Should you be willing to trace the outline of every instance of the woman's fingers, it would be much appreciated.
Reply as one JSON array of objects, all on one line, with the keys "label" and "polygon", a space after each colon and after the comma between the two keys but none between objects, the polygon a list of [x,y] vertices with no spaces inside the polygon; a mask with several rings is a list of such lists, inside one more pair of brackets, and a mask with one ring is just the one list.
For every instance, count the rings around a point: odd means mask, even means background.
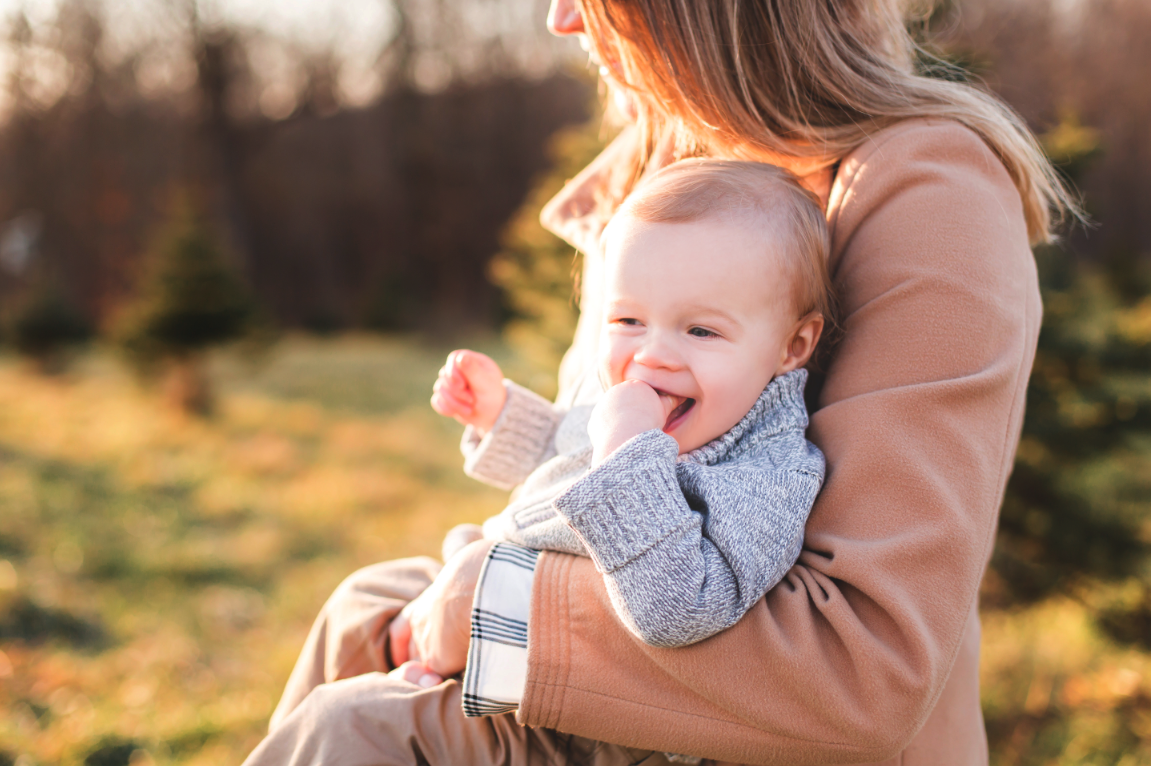
[{"label": "woman's fingers", "polygon": [[400,678],[407,682],[425,688],[429,688],[443,682],[442,677],[417,661],[407,661],[389,674]]},{"label": "woman's fingers", "polygon": [[407,606],[391,622],[388,629],[389,635],[390,664],[394,667],[398,667],[408,662],[411,658],[412,633],[410,620]]},{"label": "woman's fingers", "polygon": [[443,562],[447,561],[469,544],[483,538],[482,526],[468,523],[455,526],[446,533],[441,548]]},{"label": "woman's fingers", "polygon": [[406,607],[412,627],[410,636],[416,646],[409,650],[409,659],[418,659],[433,672],[443,677],[449,677],[463,670],[466,664],[469,641],[471,612],[474,590],[491,542],[480,540],[467,545],[451,558],[429,587]]},{"label": "woman's fingers", "polygon": [[408,653],[409,661],[421,662],[425,661],[420,651],[419,645],[413,631],[413,635],[409,643],[409,649]]}]

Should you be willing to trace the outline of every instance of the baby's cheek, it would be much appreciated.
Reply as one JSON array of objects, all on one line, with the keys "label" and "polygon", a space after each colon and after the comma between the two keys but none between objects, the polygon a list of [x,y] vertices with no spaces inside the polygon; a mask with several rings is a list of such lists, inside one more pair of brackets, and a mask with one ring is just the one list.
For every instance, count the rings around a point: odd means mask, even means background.
[{"label": "baby's cheek", "polygon": [[618,341],[614,342],[609,334],[601,346],[601,350],[598,368],[599,378],[605,390],[621,382],[626,378],[624,374],[629,356],[627,349]]},{"label": "baby's cheek", "polygon": [[708,377],[700,383],[707,406],[703,408],[696,423],[697,429],[696,438],[705,444],[730,430],[746,415],[768,383],[758,371],[734,367],[723,374]]}]

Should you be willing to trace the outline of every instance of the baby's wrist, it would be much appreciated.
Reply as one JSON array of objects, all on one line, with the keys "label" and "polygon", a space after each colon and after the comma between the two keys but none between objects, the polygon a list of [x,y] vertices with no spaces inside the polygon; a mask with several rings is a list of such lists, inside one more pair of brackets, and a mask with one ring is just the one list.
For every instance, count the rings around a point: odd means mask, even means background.
[{"label": "baby's wrist", "polygon": [[500,390],[502,394],[496,401],[489,402],[483,413],[474,413],[468,423],[477,433],[481,438],[493,430],[503,410],[506,406],[508,397],[506,388],[501,383]]},{"label": "baby's wrist", "polygon": [[597,466],[606,460],[628,442],[651,428],[643,428],[636,430],[632,428],[626,428],[612,431],[597,440],[593,440],[593,464]]}]

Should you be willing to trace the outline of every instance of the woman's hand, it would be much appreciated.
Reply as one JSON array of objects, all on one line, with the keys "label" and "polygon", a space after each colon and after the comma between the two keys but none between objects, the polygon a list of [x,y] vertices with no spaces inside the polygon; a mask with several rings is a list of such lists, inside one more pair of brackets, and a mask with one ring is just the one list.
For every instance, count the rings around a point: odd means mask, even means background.
[{"label": "woman's hand", "polygon": [[455,526],[447,532],[441,546],[441,558],[444,562],[448,561],[472,542],[483,539],[483,531],[480,525],[467,523]]},{"label": "woman's hand", "polygon": [[418,662],[425,670],[444,678],[456,675],[465,669],[469,644],[472,603],[480,572],[492,542],[481,539],[468,545],[453,556],[429,587],[405,607],[389,626],[390,659],[393,666],[398,667],[409,661]]},{"label": "woman's hand", "polygon": [[434,410],[441,415],[452,417],[464,425],[471,425],[483,433],[491,430],[504,406],[507,395],[501,370],[497,363],[486,355],[470,350],[456,350],[450,354],[435,383],[431,403]]},{"label": "woman's hand", "polygon": [[429,688],[442,683],[443,678],[430,670],[417,661],[407,661],[388,673],[392,678],[398,678],[422,688]]}]

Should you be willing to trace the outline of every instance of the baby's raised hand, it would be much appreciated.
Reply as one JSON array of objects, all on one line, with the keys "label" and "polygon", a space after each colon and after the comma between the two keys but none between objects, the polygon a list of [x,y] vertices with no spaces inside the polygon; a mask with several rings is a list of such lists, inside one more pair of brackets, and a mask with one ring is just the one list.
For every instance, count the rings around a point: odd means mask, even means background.
[{"label": "baby's raised hand", "polygon": [[610,388],[595,406],[587,429],[593,445],[593,465],[598,466],[622,445],[635,436],[652,429],[662,429],[675,405],[674,398],[667,396],[662,396],[647,383],[637,380],[626,380]]},{"label": "baby's raised hand", "polygon": [[435,382],[431,402],[433,409],[439,414],[453,418],[463,424],[473,426],[484,434],[492,428],[505,403],[507,394],[503,384],[503,375],[497,363],[486,355],[470,350],[455,350],[449,355]]}]

